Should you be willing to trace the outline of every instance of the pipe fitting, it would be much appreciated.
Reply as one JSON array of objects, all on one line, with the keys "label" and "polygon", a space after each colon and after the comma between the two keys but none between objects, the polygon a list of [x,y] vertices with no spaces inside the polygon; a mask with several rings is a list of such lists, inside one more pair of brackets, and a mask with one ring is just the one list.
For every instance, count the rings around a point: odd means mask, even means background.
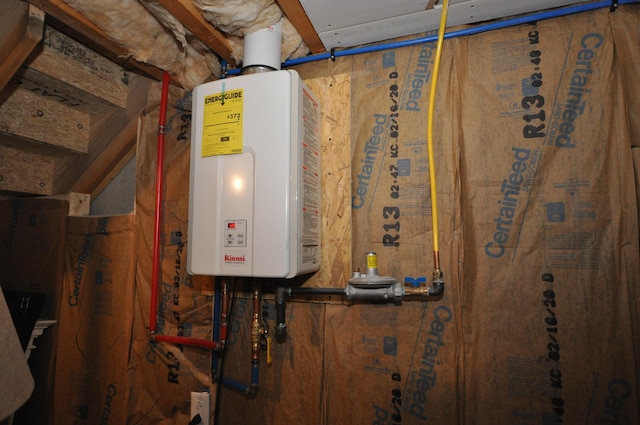
[{"label": "pipe fitting", "polygon": [[411,296],[435,297],[443,295],[444,290],[444,280],[442,279],[443,273],[437,268],[433,273],[434,278],[433,281],[432,286],[427,286],[426,283],[427,280],[425,276],[419,278],[405,277],[405,281],[404,296]]},{"label": "pipe fitting", "polygon": [[405,287],[404,290],[404,295],[407,296],[423,296],[425,297],[431,295],[429,294],[430,288],[425,286],[424,286],[421,286],[417,287]]},{"label": "pipe fitting", "polygon": [[445,283],[441,276],[439,279],[434,279],[432,286],[428,288],[428,296],[437,297],[437,296],[441,296],[444,292],[444,285]]},{"label": "pipe fitting", "polygon": [[438,280],[442,280],[443,276],[443,275],[442,271],[438,268],[434,269],[432,276],[434,282]]},{"label": "pipe fitting", "polygon": [[444,287],[443,272],[439,268],[435,268],[433,272],[433,283],[429,290],[429,295],[434,297],[442,295],[444,291]]},{"label": "pipe fitting", "polygon": [[283,287],[277,287],[275,297],[276,320],[276,324],[275,333],[276,341],[281,342],[285,342],[287,334],[286,315],[286,299],[287,293],[291,289]]}]

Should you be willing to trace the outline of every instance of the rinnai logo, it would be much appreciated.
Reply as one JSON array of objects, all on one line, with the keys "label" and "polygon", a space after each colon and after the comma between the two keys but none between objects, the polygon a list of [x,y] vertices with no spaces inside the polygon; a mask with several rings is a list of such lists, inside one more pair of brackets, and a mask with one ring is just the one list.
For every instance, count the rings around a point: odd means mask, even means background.
[{"label": "rinnai logo", "polygon": [[245,263],[245,257],[244,255],[240,256],[226,255],[224,255],[224,262],[227,263]]}]

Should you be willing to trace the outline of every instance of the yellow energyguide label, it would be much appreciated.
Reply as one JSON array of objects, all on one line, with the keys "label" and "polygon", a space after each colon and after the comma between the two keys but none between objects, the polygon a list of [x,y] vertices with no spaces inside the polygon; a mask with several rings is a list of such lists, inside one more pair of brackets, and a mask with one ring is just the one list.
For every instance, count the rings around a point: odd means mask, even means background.
[{"label": "yellow energyguide label", "polygon": [[220,155],[237,154],[242,153],[243,147],[243,139],[242,135],[243,121],[243,89],[225,91],[204,97],[204,109],[203,124],[202,147],[201,156],[206,157]]}]

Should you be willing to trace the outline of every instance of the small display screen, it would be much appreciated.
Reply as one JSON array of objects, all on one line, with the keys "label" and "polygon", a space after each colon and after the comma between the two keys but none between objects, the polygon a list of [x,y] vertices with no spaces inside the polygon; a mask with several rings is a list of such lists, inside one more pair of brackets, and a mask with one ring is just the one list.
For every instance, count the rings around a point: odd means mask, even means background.
[{"label": "small display screen", "polygon": [[235,229],[236,227],[236,223],[234,222],[228,222],[227,224],[227,228],[230,229]]}]

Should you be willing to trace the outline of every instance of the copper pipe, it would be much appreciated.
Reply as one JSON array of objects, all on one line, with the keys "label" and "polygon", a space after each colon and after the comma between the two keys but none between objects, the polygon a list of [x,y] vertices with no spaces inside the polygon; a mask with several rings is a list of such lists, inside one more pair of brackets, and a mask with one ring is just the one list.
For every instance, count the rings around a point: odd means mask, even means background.
[{"label": "copper pipe", "polygon": [[[434,270],[440,271],[440,260],[439,251],[434,251],[433,256],[434,254]],[[434,277],[435,279],[435,276]]]}]

